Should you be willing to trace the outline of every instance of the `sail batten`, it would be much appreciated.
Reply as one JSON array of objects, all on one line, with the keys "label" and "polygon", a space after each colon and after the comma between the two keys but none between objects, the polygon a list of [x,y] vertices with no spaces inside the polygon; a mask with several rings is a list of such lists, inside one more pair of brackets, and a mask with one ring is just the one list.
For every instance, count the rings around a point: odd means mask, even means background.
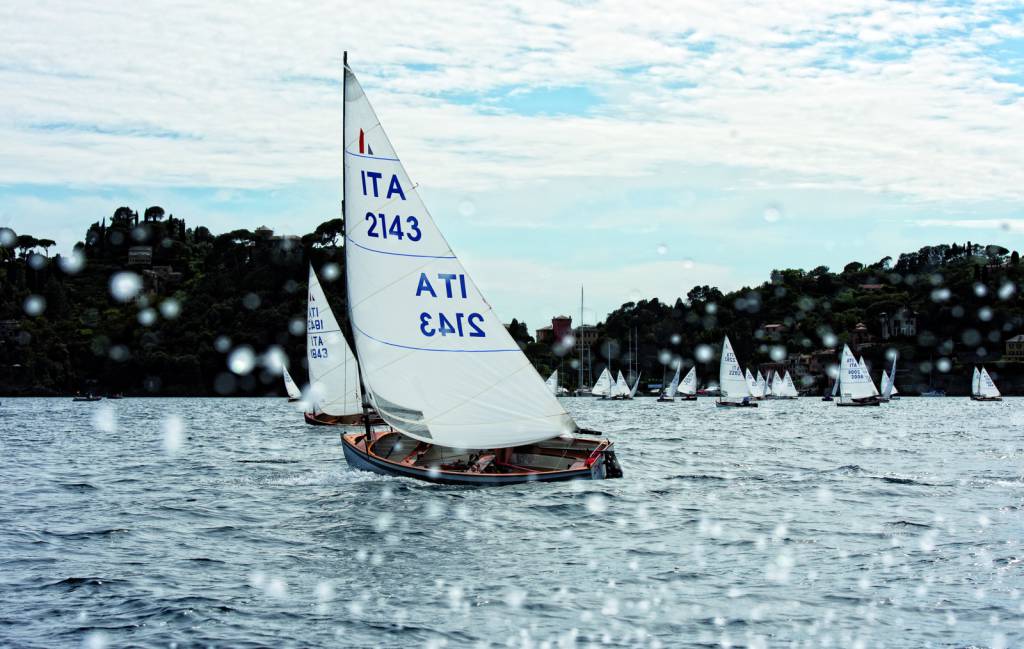
[{"label": "sail batten", "polygon": [[[352,328],[365,388],[386,422],[414,439],[457,448],[501,448],[541,441],[578,430],[575,423],[511,337],[443,235],[412,182],[354,74],[345,67],[345,179],[346,267]],[[401,413],[416,412],[419,417],[403,417]]]}]

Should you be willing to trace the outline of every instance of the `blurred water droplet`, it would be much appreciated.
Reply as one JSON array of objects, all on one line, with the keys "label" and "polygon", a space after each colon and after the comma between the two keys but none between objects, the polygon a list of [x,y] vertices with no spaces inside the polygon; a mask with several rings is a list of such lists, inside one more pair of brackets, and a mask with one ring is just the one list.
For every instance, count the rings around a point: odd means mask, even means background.
[{"label": "blurred water droplet", "polygon": [[288,360],[284,350],[280,347],[275,345],[268,348],[261,357],[261,364],[276,375],[282,374],[282,370],[288,365]]},{"label": "blurred water droplet", "polygon": [[85,637],[82,644],[83,649],[105,649],[109,643],[109,637],[102,631],[90,631]]},{"label": "blurred water droplet", "polygon": [[667,245],[663,243],[657,245],[656,250],[657,254],[663,256],[667,254],[669,249]]},{"label": "blurred water droplet", "polygon": [[157,319],[157,314],[155,309],[151,308],[145,308],[139,312],[137,318],[139,323],[143,326],[148,327],[153,325]]},{"label": "blurred water droplet", "polygon": [[763,216],[764,220],[769,223],[774,223],[779,221],[782,217],[782,212],[780,208],[776,206],[770,206],[764,209]]},{"label": "blurred water droplet", "polygon": [[99,432],[109,434],[116,432],[117,428],[116,414],[114,408],[108,405],[104,405],[95,411],[92,418],[92,426]]},{"label": "blurred water droplet", "polygon": [[781,362],[787,358],[787,350],[785,346],[779,345],[773,345],[770,349],[769,354],[774,362]]},{"label": "blurred water droplet", "polygon": [[26,314],[31,317],[37,317],[43,314],[46,308],[46,301],[44,297],[39,295],[29,295],[23,302],[23,309]]},{"label": "blurred water droplet", "polygon": [[680,334],[676,333],[672,334],[670,340],[673,345],[679,345],[682,339],[680,335]]},{"label": "blurred water droplet", "polygon": [[305,334],[306,330],[306,321],[298,318],[294,318],[289,323],[288,329],[290,334],[294,336],[300,336]]},{"label": "blurred water droplet", "polygon": [[181,305],[179,301],[173,298],[168,298],[161,302],[159,306],[160,314],[168,320],[177,318],[181,310]]},{"label": "blurred water droplet", "polygon": [[464,217],[470,217],[474,215],[476,211],[475,203],[472,200],[466,199],[460,202],[458,206],[458,210],[460,215]]},{"label": "blurred water droplet", "polygon": [[142,287],[142,281],[138,274],[127,271],[121,271],[113,275],[110,280],[109,287],[110,293],[115,300],[124,303],[129,301],[136,297]]},{"label": "blurred water droplet", "polygon": [[952,367],[952,362],[947,358],[940,358],[936,363],[936,368],[941,372],[945,373],[950,371]]},{"label": "blurred water droplet", "polygon": [[241,375],[247,375],[252,371],[255,365],[256,359],[253,349],[247,345],[243,345],[236,348],[229,354],[227,362],[229,368],[234,374]]},{"label": "blurred water droplet", "polygon": [[48,259],[37,253],[33,253],[28,256],[27,264],[34,270],[41,270],[48,264]]},{"label": "blurred water droplet", "polygon": [[838,343],[838,338],[835,334],[831,332],[826,332],[822,337],[822,341],[825,346],[829,348],[835,347]]},{"label": "blurred water droplet", "polygon": [[58,256],[58,267],[65,273],[71,275],[76,274],[84,268],[86,262],[84,254],[79,250],[74,250],[71,254]]},{"label": "blurred water droplet", "polygon": [[505,592],[504,599],[505,603],[511,608],[518,609],[522,607],[527,597],[527,592],[524,590],[516,588],[511,588]]},{"label": "blurred water droplet", "polygon": [[231,345],[231,339],[224,335],[219,335],[214,341],[213,345],[216,351],[222,353],[226,353],[230,349]]},{"label": "blurred water droplet", "polygon": [[987,322],[991,320],[993,316],[992,308],[986,307],[981,307],[978,311],[978,318],[982,321]]},{"label": "blurred water droplet", "polygon": [[250,292],[243,297],[242,303],[245,308],[249,310],[255,310],[259,308],[261,304],[261,298],[255,293]]},{"label": "blurred water droplet", "polygon": [[585,501],[588,512],[592,514],[603,514],[607,509],[607,501],[605,495],[598,493],[594,493],[587,496]]},{"label": "blurred water droplet", "polygon": [[0,230],[0,247],[11,248],[15,247],[17,239],[16,233],[11,228],[3,227]]},{"label": "blurred water droplet", "polygon": [[944,287],[935,289],[931,293],[931,300],[935,302],[942,302],[948,300],[951,295],[950,289]]},{"label": "blurred water droplet", "polygon": [[340,266],[334,262],[327,262],[321,269],[321,276],[324,281],[331,282],[336,281],[340,276]]},{"label": "blurred water droplet", "polygon": [[1006,300],[1010,298],[1016,291],[1016,285],[1011,282],[1004,282],[1000,287],[998,291],[998,295],[1001,300]]},{"label": "blurred water droplet", "polygon": [[671,353],[667,350],[661,350],[658,357],[659,361],[662,365],[668,365],[672,359]]},{"label": "blurred water droplet", "polygon": [[695,266],[695,262],[689,258],[685,258],[682,262],[682,266],[684,270],[692,270]]},{"label": "blurred water droplet", "polygon": [[322,581],[317,584],[316,593],[317,599],[321,602],[326,602],[331,601],[334,597],[335,592],[333,587],[330,582]]},{"label": "blurred water droplet", "polygon": [[120,344],[111,346],[108,354],[111,359],[116,362],[125,362],[130,356],[130,352],[126,346]]},{"label": "blurred water droplet", "polygon": [[177,415],[170,415],[164,419],[162,424],[163,434],[163,446],[165,451],[168,455],[173,456],[177,454],[183,446],[185,426],[181,417]]},{"label": "blurred water droplet", "polygon": [[704,363],[709,362],[712,358],[714,353],[712,348],[704,343],[696,347],[695,352],[695,356],[698,361]]}]

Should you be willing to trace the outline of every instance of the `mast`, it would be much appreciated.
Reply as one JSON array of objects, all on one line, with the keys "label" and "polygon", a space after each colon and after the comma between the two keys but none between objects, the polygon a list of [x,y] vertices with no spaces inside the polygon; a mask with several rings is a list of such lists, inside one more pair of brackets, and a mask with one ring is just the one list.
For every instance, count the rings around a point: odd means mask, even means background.
[{"label": "mast", "polygon": [[[347,111],[345,106],[348,64],[347,63],[347,51],[343,51],[342,100],[342,142],[343,146],[342,157],[342,220],[345,231],[345,254],[343,268],[344,275],[343,279],[346,290],[346,306],[348,326],[348,333],[355,343],[355,335],[352,329],[352,305],[348,288],[348,258],[347,229],[348,223],[346,211],[345,191],[346,183],[346,162],[345,157],[347,146],[345,140]],[[352,352],[356,362],[360,388],[362,396],[362,407],[366,449],[369,454],[372,435],[367,401],[369,397],[362,375],[362,371],[355,344],[353,344]]]},{"label": "mast", "polygon": [[581,283],[581,296],[580,315],[578,343],[579,345],[579,365],[578,382],[576,396],[582,396],[580,391],[582,390],[584,373],[583,368],[583,351],[584,323],[583,319],[584,315],[584,289]]}]

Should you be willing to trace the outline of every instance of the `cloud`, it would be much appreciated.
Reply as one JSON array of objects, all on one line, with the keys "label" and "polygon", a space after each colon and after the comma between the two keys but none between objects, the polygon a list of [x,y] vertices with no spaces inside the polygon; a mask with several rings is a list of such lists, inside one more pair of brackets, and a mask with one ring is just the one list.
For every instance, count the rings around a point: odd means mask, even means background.
[{"label": "cloud", "polygon": [[1024,232],[1024,219],[1014,218],[1004,219],[916,219],[911,221],[915,226],[927,228],[944,228],[967,229],[976,231],[987,230],[998,230],[1017,233]]}]

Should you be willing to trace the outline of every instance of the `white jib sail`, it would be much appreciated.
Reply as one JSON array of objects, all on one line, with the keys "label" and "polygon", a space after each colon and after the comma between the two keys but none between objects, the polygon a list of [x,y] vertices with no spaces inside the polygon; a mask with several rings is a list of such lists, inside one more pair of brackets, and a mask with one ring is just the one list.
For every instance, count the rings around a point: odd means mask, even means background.
[{"label": "white jib sail", "polygon": [[773,388],[774,382],[774,371],[770,370],[766,380],[765,387],[765,396],[774,396]]},{"label": "white jib sail", "polygon": [[846,400],[867,398],[875,395],[876,391],[872,381],[857,359],[845,344],[843,351],[840,363],[840,398]]},{"label": "white jib sail", "polygon": [[633,399],[638,389],[641,377],[642,377],[642,371],[638,376],[633,386],[629,392],[629,398]]},{"label": "white jib sail", "polygon": [[558,392],[558,370],[556,369],[549,377],[545,382],[545,383],[552,393],[557,396]]},{"label": "white jib sail", "polygon": [[721,401],[740,402],[746,397],[750,397],[749,387],[741,370],[730,341],[726,335],[723,344],[720,365],[720,376],[719,380],[721,393]]},{"label": "white jib sail", "polygon": [[972,385],[971,392],[972,396],[979,396],[980,388],[980,373],[977,367],[974,367],[972,379]]},{"label": "white jib sail", "polygon": [[301,391],[292,378],[286,367],[282,366],[282,375],[287,394],[290,399],[301,399]]},{"label": "white jib sail", "polygon": [[870,377],[870,373],[868,368],[862,356],[859,360],[859,365],[861,369],[865,376],[867,376],[872,388],[874,396],[879,396],[880,394],[879,390]]},{"label": "white jib sail", "polygon": [[697,390],[697,380],[695,367],[691,367],[687,374],[685,376],[681,383],[681,387],[679,391],[683,394],[690,395],[696,394]]},{"label": "white jib sail", "polygon": [[776,372],[772,375],[771,384],[771,393],[775,396],[780,397],[785,396],[784,392],[782,375]]},{"label": "white jib sail", "polygon": [[669,385],[664,392],[664,397],[669,398],[674,398],[679,389],[680,379],[680,374],[681,366],[677,366],[674,376]]},{"label": "white jib sail", "polygon": [[790,373],[786,371],[783,381],[783,396],[789,397],[791,398],[800,396],[791,377]]},{"label": "white jib sail", "polygon": [[531,443],[578,431],[575,422],[562,407],[505,328],[446,241],[422,201],[354,74],[346,67],[344,90],[344,180],[347,274],[350,315],[364,383],[375,406],[386,423],[418,440],[450,447],[490,449]]},{"label": "white jib sail", "polygon": [[745,379],[748,385],[748,389],[751,395],[752,396],[756,396],[757,393],[756,382],[749,368],[745,370]]},{"label": "white jib sail", "polygon": [[312,266],[310,266],[307,317],[307,335],[306,339],[307,359],[314,411],[336,416],[362,414],[362,401],[356,360],[348,345]]},{"label": "white jib sail", "polygon": [[607,367],[605,367],[594,386],[591,392],[594,396],[612,396],[613,381],[610,373]]},{"label": "white jib sail", "polygon": [[980,372],[979,391],[979,396],[984,397],[998,397],[1002,395],[995,385],[993,381],[985,368],[983,367]]},{"label": "white jib sail", "polygon": [[767,387],[765,378],[761,371],[758,371],[755,383],[755,390],[752,395],[757,398],[764,398],[766,395],[766,391]]}]

